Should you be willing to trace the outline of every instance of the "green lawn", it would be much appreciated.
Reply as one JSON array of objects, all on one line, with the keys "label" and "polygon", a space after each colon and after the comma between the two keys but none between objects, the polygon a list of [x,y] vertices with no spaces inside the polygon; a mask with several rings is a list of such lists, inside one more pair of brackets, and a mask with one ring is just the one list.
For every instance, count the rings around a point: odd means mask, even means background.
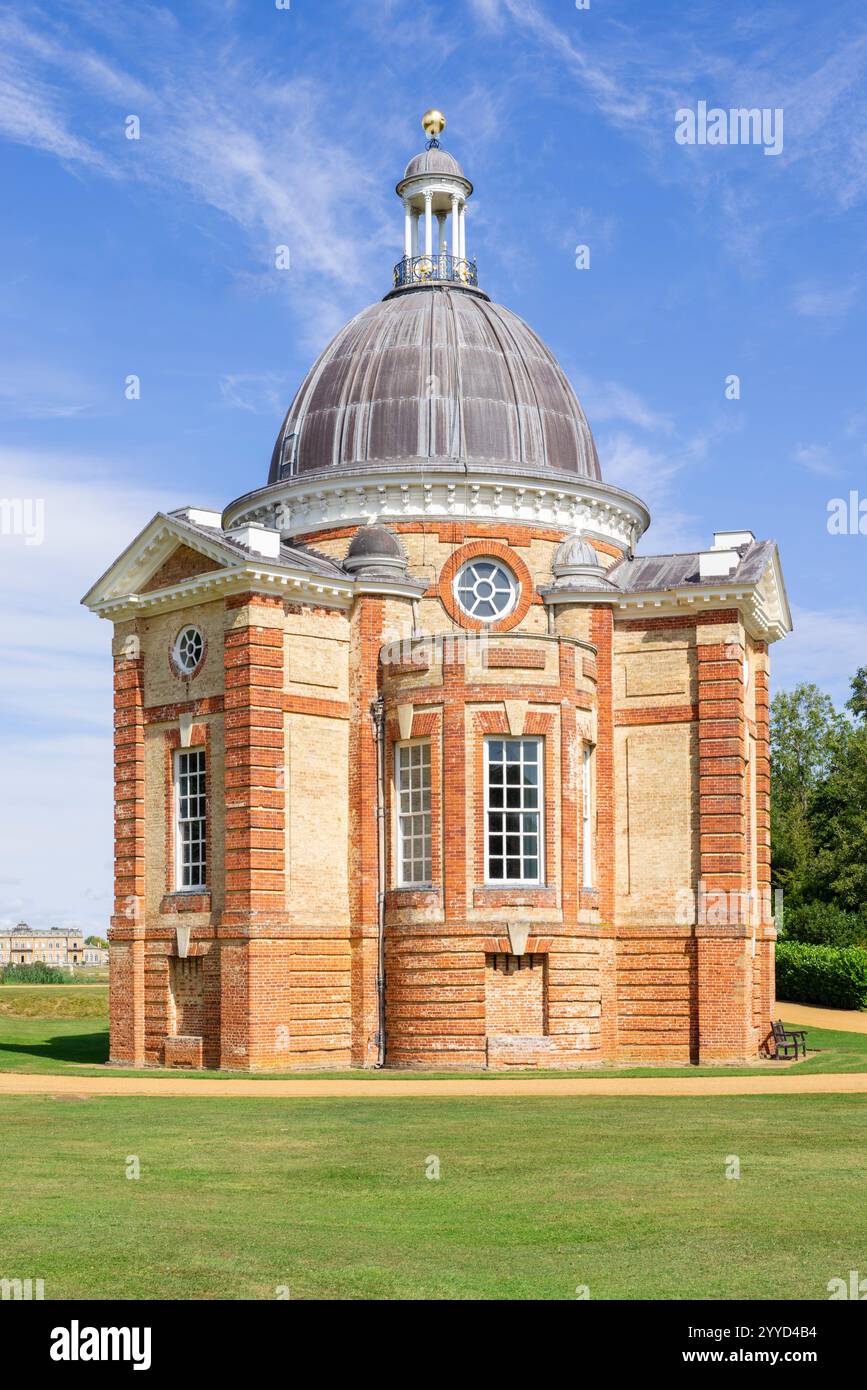
[{"label": "green lawn", "polygon": [[[56,986],[34,991],[24,987],[0,987],[0,1071],[98,1074],[108,1057],[107,992]],[[781,1066],[771,1063],[724,1069],[727,1075],[765,1075],[770,1070],[810,1073],[867,1071],[867,1035],[808,1028],[808,1045],[814,1054],[794,1066]],[[513,1072],[509,1075],[680,1076],[720,1073],[720,1068],[678,1067],[663,1068],[595,1069],[591,1071]],[[356,1078],[382,1074],[355,1070],[311,1073],[271,1072],[258,1075]],[[111,1069],[113,1075],[154,1075],[156,1070]],[[496,1077],[489,1073],[428,1072],[426,1076],[487,1075],[495,1085]],[[227,1074],[201,1071],[189,1074],[193,1084],[197,1078]],[[390,1078],[418,1078],[415,1072],[388,1072]]]},{"label": "green lawn", "polygon": [[[859,1097],[832,1096],[675,1099],[224,1100],[38,1097],[0,1097],[0,1276],[44,1278],[46,1298],[274,1298],[277,1286],[287,1285],[294,1299],[569,1299],[585,1284],[593,1299],[826,1299],[829,1279],[867,1265],[867,1203],[863,1202],[867,1103]],[[740,1180],[724,1176],[731,1154],[741,1159]],[[424,1176],[431,1155],[440,1159],[440,1181]],[[141,1161],[140,1179],[125,1177],[130,1154]]]}]

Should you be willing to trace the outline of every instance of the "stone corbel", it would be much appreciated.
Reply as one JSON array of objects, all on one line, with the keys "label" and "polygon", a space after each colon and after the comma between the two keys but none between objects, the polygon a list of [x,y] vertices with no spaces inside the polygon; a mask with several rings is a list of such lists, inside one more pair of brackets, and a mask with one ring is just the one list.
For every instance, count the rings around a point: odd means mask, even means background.
[{"label": "stone corbel", "polygon": [[511,737],[516,738],[523,734],[528,706],[528,702],[521,700],[504,700],[503,703]]},{"label": "stone corbel", "polygon": [[397,710],[400,738],[403,742],[411,739],[414,713],[414,706],[410,703],[404,703],[397,706]]}]

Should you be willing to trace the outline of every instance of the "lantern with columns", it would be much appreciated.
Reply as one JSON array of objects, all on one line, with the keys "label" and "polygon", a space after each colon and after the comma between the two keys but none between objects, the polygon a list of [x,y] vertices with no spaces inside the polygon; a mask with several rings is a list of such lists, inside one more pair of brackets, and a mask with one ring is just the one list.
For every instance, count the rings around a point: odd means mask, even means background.
[{"label": "lantern with columns", "polygon": [[395,287],[446,280],[474,286],[477,282],[475,262],[468,259],[466,248],[466,203],[473,190],[458,161],[441,147],[438,138],[447,123],[441,112],[433,109],[425,114],[421,122],[429,138],[425,151],[410,161],[396,190],[404,206],[404,257],[394,268]]}]

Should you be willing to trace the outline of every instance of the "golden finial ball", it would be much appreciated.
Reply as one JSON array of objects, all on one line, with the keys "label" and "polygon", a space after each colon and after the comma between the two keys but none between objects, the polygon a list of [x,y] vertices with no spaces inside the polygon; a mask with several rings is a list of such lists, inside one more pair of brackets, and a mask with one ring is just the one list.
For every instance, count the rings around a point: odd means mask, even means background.
[{"label": "golden finial ball", "polygon": [[436,109],[431,109],[426,112],[422,118],[422,126],[428,138],[436,138],[444,129],[446,125],[446,119],[442,112]]}]

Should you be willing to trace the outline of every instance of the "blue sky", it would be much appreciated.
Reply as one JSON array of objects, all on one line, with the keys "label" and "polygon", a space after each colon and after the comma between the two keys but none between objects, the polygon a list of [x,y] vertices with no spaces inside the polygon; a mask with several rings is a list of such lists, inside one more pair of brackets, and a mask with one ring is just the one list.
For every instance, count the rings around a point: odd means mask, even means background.
[{"label": "blue sky", "polygon": [[[654,513],[645,551],[706,546],[714,529],[747,527],[779,541],[797,633],[774,652],[775,688],[809,678],[843,701],[852,671],[867,659],[866,537],[827,534],[828,499],[867,491],[867,389],[864,336],[867,187],[867,12],[861,1],[589,0],[430,0],[304,0],[122,5],[69,0],[64,5],[14,4],[0,10],[0,324],[0,497],[45,499],[44,544],[0,534],[3,782],[0,921],[107,926],[111,868],[109,627],[78,608],[80,595],[157,509],[193,502],[217,507],[264,480],[278,422],[308,364],[342,322],[387,291],[403,238],[394,182],[424,141],[418,118],[432,104],[447,112],[445,140],[475,183],[467,234],[484,289],[529,320],[568,370],[594,428],[606,480],[638,492]],[[682,146],[674,140],[676,110],[698,104],[783,108],[784,150],[775,158],[756,146]],[[124,379],[140,376],[141,400],[125,400]],[[275,246],[290,247],[291,269],[275,269]],[[726,400],[727,375],[741,377],[741,399]],[[590,269],[575,269],[577,245],[590,246]],[[125,138],[128,116],[140,118],[141,139]]]}]

